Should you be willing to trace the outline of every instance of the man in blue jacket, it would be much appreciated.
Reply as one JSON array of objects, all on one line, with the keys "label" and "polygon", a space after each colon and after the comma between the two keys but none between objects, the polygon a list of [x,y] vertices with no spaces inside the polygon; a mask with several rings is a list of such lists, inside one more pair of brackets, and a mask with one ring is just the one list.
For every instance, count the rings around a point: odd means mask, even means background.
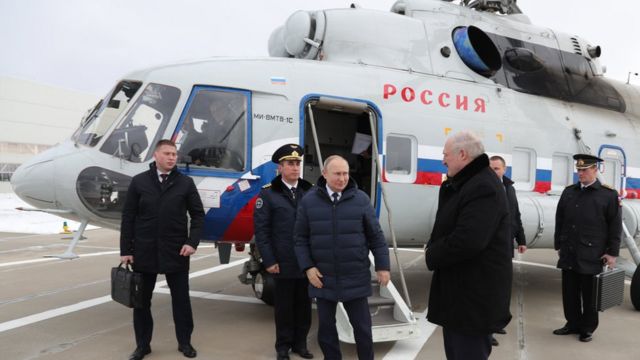
[{"label": "man in blue jacket", "polygon": [[373,252],[378,282],[385,287],[390,278],[390,268],[388,246],[368,196],[358,188],[354,181],[349,178],[349,166],[344,158],[334,155],[325,160],[321,177],[314,188],[309,191],[299,204],[295,228],[295,250],[300,267],[304,270],[310,283],[309,296],[317,299],[319,328],[318,333],[318,341],[325,359],[342,359],[335,320],[337,302],[342,302],[352,325],[359,359],[374,359],[370,316],[367,298],[372,294],[370,269],[369,250]]},{"label": "man in blue jacket", "polygon": [[298,144],[285,144],[273,153],[272,162],[277,163],[279,174],[272,182],[263,188],[256,202],[254,214],[255,238],[266,271],[273,275],[275,281],[274,308],[276,331],[276,339],[275,346],[278,360],[288,360],[290,350],[304,358],[310,359],[314,357],[307,349],[307,337],[311,323],[311,302],[307,291],[309,283],[298,265],[294,250],[293,228],[295,223],[297,202],[312,187],[310,183],[300,178],[300,166],[304,150]]}]

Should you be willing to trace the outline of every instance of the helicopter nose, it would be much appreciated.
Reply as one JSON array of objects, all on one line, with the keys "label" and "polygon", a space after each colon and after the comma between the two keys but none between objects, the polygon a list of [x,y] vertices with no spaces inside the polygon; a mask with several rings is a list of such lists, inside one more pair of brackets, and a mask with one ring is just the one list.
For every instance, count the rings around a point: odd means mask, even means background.
[{"label": "helicopter nose", "polygon": [[33,206],[41,208],[50,208],[54,207],[55,201],[55,189],[53,185],[54,163],[53,159],[41,160],[43,161],[29,162],[22,165],[14,172],[11,179],[11,183],[14,193],[20,197],[24,201]]}]

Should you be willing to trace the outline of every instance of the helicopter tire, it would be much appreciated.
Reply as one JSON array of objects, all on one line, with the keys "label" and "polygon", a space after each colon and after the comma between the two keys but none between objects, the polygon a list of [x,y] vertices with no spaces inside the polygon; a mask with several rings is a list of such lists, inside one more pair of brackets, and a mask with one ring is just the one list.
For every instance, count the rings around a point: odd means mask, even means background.
[{"label": "helicopter tire", "polygon": [[272,275],[267,272],[263,270],[255,274],[252,286],[255,296],[266,304],[272,306],[274,302],[275,282]]}]

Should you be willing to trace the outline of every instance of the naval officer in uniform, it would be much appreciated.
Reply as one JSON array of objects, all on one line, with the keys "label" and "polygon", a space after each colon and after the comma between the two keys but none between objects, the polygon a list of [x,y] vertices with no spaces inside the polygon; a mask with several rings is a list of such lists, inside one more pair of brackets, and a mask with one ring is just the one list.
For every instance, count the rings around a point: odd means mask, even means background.
[{"label": "naval officer in uniform", "polygon": [[559,255],[557,267],[562,269],[562,293],[564,313],[567,322],[563,327],[552,331],[556,335],[579,334],[579,340],[583,342],[592,341],[592,334],[598,326],[598,313],[593,303],[593,276],[601,272],[603,264],[614,267],[619,251],[622,229],[621,210],[617,191],[600,183],[597,177],[597,164],[604,160],[588,154],[575,154],[574,158],[580,182],[567,187],[563,192],[557,206],[554,245]]},{"label": "naval officer in uniform", "polygon": [[311,301],[308,295],[308,280],[298,265],[294,249],[293,231],[296,218],[297,202],[313,185],[300,178],[300,173],[303,150],[298,144],[286,144],[276,150],[272,157],[272,162],[278,164],[279,175],[274,178],[272,182],[263,188],[256,202],[254,214],[255,238],[265,268],[275,279],[274,308],[276,331],[275,347],[278,359],[289,359],[289,349],[306,359],[310,359],[314,356],[307,350],[307,337],[311,322]]}]

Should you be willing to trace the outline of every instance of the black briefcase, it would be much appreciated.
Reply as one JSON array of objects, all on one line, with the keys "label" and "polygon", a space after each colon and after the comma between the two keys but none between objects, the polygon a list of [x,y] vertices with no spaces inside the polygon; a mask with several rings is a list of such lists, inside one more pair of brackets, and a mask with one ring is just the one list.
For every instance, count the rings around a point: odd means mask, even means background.
[{"label": "black briefcase", "polygon": [[131,270],[131,269],[128,263],[124,268],[122,262],[120,265],[111,269],[111,296],[113,300],[130,308],[142,308],[142,275]]},{"label": "black briefcase", "polygon": [[610,269],[606,266],[601,273],[594,276],[593,285],[594,307],[595,305],[597,311],[602,311],[622,304],[624,296],[624,286],[625,274],[624,270],[618,268]]}]

